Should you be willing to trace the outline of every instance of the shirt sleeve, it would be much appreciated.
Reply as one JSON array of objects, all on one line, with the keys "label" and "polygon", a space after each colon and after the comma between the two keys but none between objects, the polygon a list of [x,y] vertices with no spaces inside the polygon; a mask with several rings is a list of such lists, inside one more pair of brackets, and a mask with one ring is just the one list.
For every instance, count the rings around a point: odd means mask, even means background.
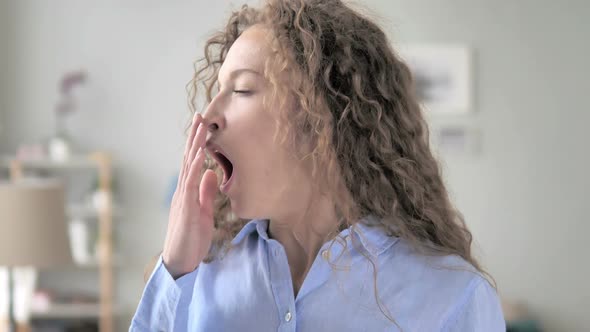
[{"label": "shirt sleeve", "polygon": [[164,265],[161,255],[147,283],[129,329],[130,332],[158,331],[173,331],[178,332],[187,331],[188,317],[188,310],[191,300],[196,276],[198,269],[176,280],[175,281]]},{"label": "shirt sleeve", "polygon": [[484,279],[479,279],[476,286],[470,289],[463,303],[460,303],[455,312],[448,320],[441,331],[454,332],[471,331],[494,332],[506,331],[506,325],[498,296],[494,288]]}]

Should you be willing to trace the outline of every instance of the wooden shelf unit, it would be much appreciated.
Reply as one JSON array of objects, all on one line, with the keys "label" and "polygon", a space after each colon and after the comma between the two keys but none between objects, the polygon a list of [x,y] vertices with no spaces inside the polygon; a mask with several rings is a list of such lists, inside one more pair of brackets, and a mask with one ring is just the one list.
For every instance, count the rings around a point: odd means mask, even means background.
[{"label": "wooden shelf unit", "polygon": [[[100,332],[114,332],[114,318],[113,297],[114,293],[113,274],[113,214],[112,179],[112,158],[107,152],[94,152],[86,155],[73,156],[65,161],[59,162],[46,159],[36,160],[19,160],[14,157],[8,156],[0,156],[0,167],[8,168],[10,172],[10,178],[14,180],[22,178],[25,169],[65,170],[70,169],[95,169],[98,174],[99,189],[108,194],[105,208],[94,212],[98,220],[98,258],[97,267],[99,271],[99,302],[95,304],[73,304],[69,305],[55,304],[46,312],[33,312],[33,318],[51,318],[68,319],[98,318]],[[83,208],[81,212],[88,213]],[[73,208],[69,207],[70,213]]]}]

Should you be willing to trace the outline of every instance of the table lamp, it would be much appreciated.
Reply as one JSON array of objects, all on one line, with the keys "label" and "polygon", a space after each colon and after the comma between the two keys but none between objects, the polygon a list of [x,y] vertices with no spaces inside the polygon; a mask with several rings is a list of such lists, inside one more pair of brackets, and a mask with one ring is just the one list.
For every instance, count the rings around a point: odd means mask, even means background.
[{"label": "table lamp", "polygon": [[71,263],[72,259],[69,247],[65,209],[65,196],[64,187],[58,182],[54,180],[34,180],[25,179],[14,182],[0,182],[0,264],[3,268],[0,272],[0,303],[0,315],[4,315],[0,320],[9,321],[10,330],[29,331],[30,305],[35,286],[36,276],[36,269],[54,267]]}]

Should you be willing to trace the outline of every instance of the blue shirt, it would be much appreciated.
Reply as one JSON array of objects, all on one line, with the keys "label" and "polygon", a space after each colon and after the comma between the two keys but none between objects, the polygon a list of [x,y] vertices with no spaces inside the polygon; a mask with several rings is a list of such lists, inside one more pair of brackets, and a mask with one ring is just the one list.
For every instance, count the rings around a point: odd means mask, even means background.
[{"label": "blue shirt", "polygon": [[[505,331],[505,324],[496,291],[472,266],[457,256],[427,256],[416,253],[404,240],[386,235],[380,228],[368,226],[362,223],[339,234],[347,242],[329,241],[323,244],[295,298],[286,252],[279,242],[268,237],[268,220],[254,220],[245,225],[232,242],[233,247],[224,257],[207,264],[203,263],[193,272],[174,281],[160,259],[148,281],[130,327],[130,331],[286,331],[406,331]],[[376,284],[372,262],[377,269]],[[386,317],[394,318],[395,323]]]}]

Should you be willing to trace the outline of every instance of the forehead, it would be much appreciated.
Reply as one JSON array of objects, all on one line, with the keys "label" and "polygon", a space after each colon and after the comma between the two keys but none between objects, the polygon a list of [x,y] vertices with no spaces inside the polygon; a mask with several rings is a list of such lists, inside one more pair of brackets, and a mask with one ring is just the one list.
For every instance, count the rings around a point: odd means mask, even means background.
[{"label": "forehead", "polygon": [[244,31],[236,41],[232,45],[220,69],[219,74],[220,80],[226,78],[232,71],[245,68],[254,70],[262,74],[264,70],[265,61],[271,54],[269,39],[269,31],[261,26],[253,26]]}]

